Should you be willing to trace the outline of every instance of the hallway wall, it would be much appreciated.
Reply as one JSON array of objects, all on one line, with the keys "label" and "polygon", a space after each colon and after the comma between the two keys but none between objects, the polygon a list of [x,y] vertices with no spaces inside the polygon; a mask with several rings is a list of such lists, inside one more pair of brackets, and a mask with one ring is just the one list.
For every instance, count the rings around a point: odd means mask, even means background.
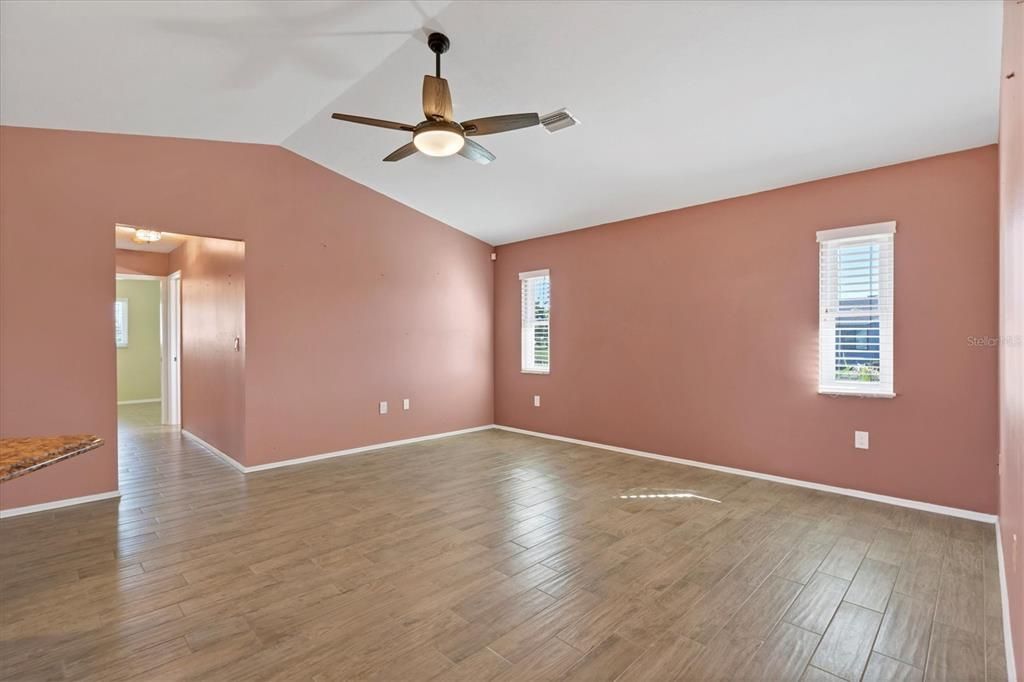
[{"label": "hallway wall", "polygon": [[128,346],[116,348],[117,360],[117,402],[160,399],[161,395],[161,309],[160,280],[133,280],[117,279],[115,289],[115,298],[128,301]]},{"label": "hallway wall", "polygon": [[115,269],[118,274],[132,274],[162,276],[170,274],[169,253],[150,252],[124,249],[115,249]]},{"label": "hallway wall", "polygon": [[[204,238],[191,238],[170,254],[170,270],[181,272],[181,427],[245,465],[245,246],[244,242]],[[234,341],[238,336],[240,349],[235,352]]]}]

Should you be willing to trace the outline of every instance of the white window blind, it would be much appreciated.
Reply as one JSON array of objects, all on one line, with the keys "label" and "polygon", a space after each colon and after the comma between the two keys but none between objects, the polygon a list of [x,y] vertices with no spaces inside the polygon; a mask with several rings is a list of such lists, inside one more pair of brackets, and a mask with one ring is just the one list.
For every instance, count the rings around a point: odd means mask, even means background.
[{"label": "white window blind", "polygon": [[548,269],[520,273],[521,289],[521,321],[522,371],[530,373],[548,373],[550,369],[550,277]]},{"label": "white window blind", "polygon": [[116,299],[114,310],[115,316],[115,342],[117,348],[127,347],[128,343],[128,299]]},{"label": "white window blind", "polygon": [[895,222],[882,223],[821,231],[817,233],[820,257],[819,272],[819,393],[893,397],[893,290]]}]

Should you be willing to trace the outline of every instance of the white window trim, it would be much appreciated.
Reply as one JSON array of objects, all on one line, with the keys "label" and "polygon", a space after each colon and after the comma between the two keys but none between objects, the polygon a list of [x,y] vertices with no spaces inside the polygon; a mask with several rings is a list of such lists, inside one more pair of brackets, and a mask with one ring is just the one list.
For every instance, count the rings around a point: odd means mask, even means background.
[{"label": "white window trim", "polygon": [[[521,307],[521,373],[525,374],[546,375],[550,374],[551,358],[551,330],[550,307],[549,308],[549,316],[547,321],[548,339],[548,364],[547,368],[527,367],[527,351],[531,342],[527,338],[527,327],[523,325],[522,314],[523,316],[522,306],[523,302],[521,297],[520,303]],[[519,279],[521,283],[525,280],[542,277],[548,277],[550,280],[550,271],[547,269],[541,269],[519,273]]]},{"label": "white window trim", "polygon": [[128,298],[115,298],[115,317],[117,314],[117,304],[122,304],[124,309],[123,332],[123,343],[120,343],[116,335],[117,320],[115,318],[115,348],[127,348],[129,336],[128,333]]},{"label": "white window trim", "polygon": [[818,391],[819,395],[835,397],[849,397],[872,398],[891,399],[896,397],[896,393],[889,391],[870,391],[862,389],[851,389],[847,390],[837,386],[820,387]]},{"label": "white window trim", "polygon": [[816,233],[818,242],[829,241],[876,236],[886,234],[895,234],[896,230],[896,221],[890,221],[865,225],[821,230]]},{"label": "white window trim", "polygon": [[[824,275],[819,254],[819,351],[818,394],[830,396],[849,396],[867,398],[895,398],[894,386],[893,331],[894,326],[893,301],[881,315],[885,319],[880,324],[880,332],[887,328],[888,334],[880,333],[880,366],[889,368],[888,376],[890,381],[873,388],[858,382],[845,383],[834,379],[825,381],[825,367],[834,367],[834,325],[823,324],[824,302],[820,300],[821,292],[821,280]],[[847,241],[851,242],[862,241],[868,242],[885,235],[894,235],[896,231],[896,221],[878,223],[824,230],[816,232],[818,243]],[[894,292],[894,270],[895,250],[893,242],[891,249],[893,261],[889,266],[886,288]],[[831,359],[822,358],[822,353],[830,352]]]}]

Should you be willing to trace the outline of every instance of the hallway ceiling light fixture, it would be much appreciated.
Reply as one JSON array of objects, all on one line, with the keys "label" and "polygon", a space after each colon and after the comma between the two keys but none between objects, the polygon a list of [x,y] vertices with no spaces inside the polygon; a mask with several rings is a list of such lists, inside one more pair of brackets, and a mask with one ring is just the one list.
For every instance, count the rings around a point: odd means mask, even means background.
[{"label": "hallway ceiling light fixture", "polygon": [[331,117],[337,120],[413,133],[413,139],[384,158],[385,162],[396,162],[419,152],[427,156],[444,157],[457,154],[480,164],[487,164],[495,160],[495,155],[470,138],[476,136],[500,133],[538,125],[541,121],[538,113],[524,113],[478,118],[457,123],[453,118],[451,95],[447,80],[441,77],[441,55],[449,50],[450,41],[443,33],[430,33],[427,42],[435,57],[435,76],[424,75],[422,94],[423,111],[425,120],[415,125],[346,114],[334,113]]},{"label": "hallway ceiling light fixture", "polygon": [[162,236],[161,232],[155,230],[139,228],[135,228],[135,232],[131,239],[134,243],[144,244],[153,243],[161,240]]}]

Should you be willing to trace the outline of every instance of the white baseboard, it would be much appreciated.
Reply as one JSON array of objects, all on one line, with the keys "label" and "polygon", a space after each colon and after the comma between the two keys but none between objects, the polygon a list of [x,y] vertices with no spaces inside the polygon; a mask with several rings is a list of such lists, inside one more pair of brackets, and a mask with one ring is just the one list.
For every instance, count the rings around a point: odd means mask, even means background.
[{"label": "white baseboard", "polygon": [[117,404],[120,405],[141,404],[148,403],[157,403],[161,402],[161,398],[154,398],[152,399],[129,400],[123,401],[118,401]]},{"label": "white baseboard", "polygon": [[1014,647],[1014,641],[1012,637],[1009,599],[1008,586],[1006,572],[1005,556],[1003,551],[1001,526],[997,520],[996,528],[997,548],[1002,605],[1002,612],[1004,643],[1006,658],[1007,680],[1017,680]]},{"label": "white baseboard", "polygon": [[332,458],[359,454],[377,450],[464,434],[495,428],[491,423],[486,425],[453,431],[433,434],[380,443],[293,459],[277,461],[244,468],[247,473],[307,463]]},{"label": "white baseboard", "polygon": [[248,470],[246,467],[236,460],[196,435],[184,429],[181,429],[181,434],[186,437],[194,441],[238,470],[244,473]]},{"label": "white baseboard", "polygon": [[553,440],[576,444],[641,457],[713,470],[721,472],[849,496],[925,511],[994,524],[998,518],[994,515],[929,503],[806,481],[692,460],[673,457],[637,450],[533,431],[502,425],[494,425],[498,429]]},{"label": "white baseboard", "polygon": [[65,507],[121,497],[119,490],[112,491],[85,496],[54,501],[40,504],[14,508],[0,511],[0,519],[53,510]]},{"label": "white baseboard", "polygon": [[303,457],[272,462],[251,466],[245,466],[188,431],[182,429],[182,434],[194,440],[225,460],[243,473],[251,473],[339,457],[360,454],[383,449],[464,434],[496,428],[493,424],[479,426],[448,432],[439,433],[380,443],[343,450],[324,453]]}]

